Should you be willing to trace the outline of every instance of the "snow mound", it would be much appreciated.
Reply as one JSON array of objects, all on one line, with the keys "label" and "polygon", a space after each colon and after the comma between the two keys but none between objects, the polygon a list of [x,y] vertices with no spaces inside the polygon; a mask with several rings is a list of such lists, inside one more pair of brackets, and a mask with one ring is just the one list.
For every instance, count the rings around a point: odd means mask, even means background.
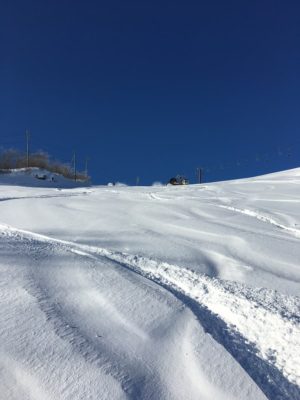
[{"label": "snow mound", "polygon": [[77,181],[66,178],[59,174],[50,172],[47,170],[39,168],[24,168],[20,169],[17,169],[5,171],[4,170],[0,171],[0,185],[10,185],[31,187],[62,188],[71,188],[76,187],[87,186],[90,184],[87,182]]}]

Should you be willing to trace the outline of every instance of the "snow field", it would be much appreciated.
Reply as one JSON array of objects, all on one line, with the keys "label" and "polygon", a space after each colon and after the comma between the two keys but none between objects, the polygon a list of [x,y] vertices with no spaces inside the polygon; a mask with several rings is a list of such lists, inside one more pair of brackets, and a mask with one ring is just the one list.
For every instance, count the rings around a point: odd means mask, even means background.
[{"label": "snow field", "polygon": [[184,187],[102,187],[63,189],[18,186],[18,182],[29,186],[28,178],[15,177],[11,187],[8,177],[0,187],[0,398],[7,399],[159,399],[268,399],[277,400],[300,399],[300,245],[300,169],[237,181]]},{"label": "snow field", "polygon": [[[189,309],[163,289],[102,256],[89,255],[84,249],[72,249],[69,244],[62,244],[17,231],[6,227],[2,235],[2,242],[5,248],[11,247],[11,253],[7,251],[7,259],[15,260],[5,269],[1,266],[10,298],[1,297],[1,318],[7,328],[1,334],[1,350],[6,356],[5,370],[13,370],[13,377],[3,380],[9,389],[14,385],[17,389],[15,395],[8,390],[2,392],[6,398],[44,398],[54,399],[89,398],[96,399],[147,398],[187,399],[202,398],[238,399],[241,392],[250,399],[264,399],[263,395],[230,355],[201,330]],[[25,379],[19,381],[19,374],[15,370],[15,364]],[[10,312],[9,323],[6,318]]]},{"label": "snow field", "polygon": [[[232,283],[203,275],[187,269],[138,256],[134,256],[105,249],[58,240],[5,226],[0,227],[5,234],[30,239],[38,240],[45,243],[52,243],[80,256],[96,259],[95,255],[114,261],[174,292],[182,293],[186,298],[185,302],[192,300],[207,308],[213,315],[217,315],[226,325],[228,330],[241,336],[249,346],[248,350],[269,364],[271,368],[275,367],[293,385],[285,384],[270,372],[269,379],[275,385],[281,385],[282,390],[286,395],[297,394],[297,386],[300,386],[300,361],[299,352],[294,350],[300,348],[300,329],[299,318],[300,298],[291,296],[281,295],[275,291],[261,288],[257,290],[236,283]],[[79,298],[79,304],[86,302],[90,297],[100,307],[106,302],[106,311],[122,324],[126,325],[130,334],[143,338],[143,332],[129,322],[125,320],[97,290],[87,286],[87,290]],[[260,379],[260,374],[251,367],[249,372],[253,379]],[[238,358],[243,366],[243,357],[248,358],[248,354],[239,354]],[[272,394],[273,388],[264,388]],[[80,277],[81,285],[84,277]]]}]

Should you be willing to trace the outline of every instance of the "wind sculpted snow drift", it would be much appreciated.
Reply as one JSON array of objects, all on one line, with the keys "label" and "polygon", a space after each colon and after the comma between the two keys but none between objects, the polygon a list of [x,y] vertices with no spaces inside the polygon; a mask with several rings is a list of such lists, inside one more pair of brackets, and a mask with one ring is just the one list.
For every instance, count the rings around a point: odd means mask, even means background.
[{"label": "wind sculpted snow drift", "polygon": [[300,168],[280,173],[244,180],[185,187],[96,187],[59,190],[52,188],[36,188],[5,184],[0,185],[0,398],[7,399],[243,399],[300,399],[300,318],[299,307],[300,267]]}]

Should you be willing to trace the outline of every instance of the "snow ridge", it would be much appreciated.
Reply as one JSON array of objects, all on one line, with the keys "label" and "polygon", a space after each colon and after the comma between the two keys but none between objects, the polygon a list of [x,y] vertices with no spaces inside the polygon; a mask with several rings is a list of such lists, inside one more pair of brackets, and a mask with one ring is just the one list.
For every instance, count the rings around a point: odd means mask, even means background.
[{"label": "snow ridge", "polygon": [[[267,289],[253,289],[242,284],[209,277],[186,268],[151,259],[141,256],[112,251],[100,247],[85,245],[57,239],[10,227],[6,225],[0,225],[0,229],[4,235],[16,236],[21,239],[34,240],[60,246],[73,253],[94,259],[98,257],[104,257],[145,277],[164,287],[173,293],[192,309],[208,332],[235,357],[270,399],[295,399],[299,396],[300,376],[300,359],[299,354],[295,349],[300,348],[300,298],[280,294],[273,290]],[[268,370],[268,378],[264,377]]]},{"label": "snow ridge", "polygon": [[300,238],[300,230],[295,228],[292,228],[288,226],[286,226],[278,222],[272,218],[268,217],[257,212],[252,210],[246,209],[242,209],[235,207],[231,206],[219,205],[220,208],[222,208],[252,217],[256,218],[257,219],[266,223],[268,223],[289,233],[298,238]]}]

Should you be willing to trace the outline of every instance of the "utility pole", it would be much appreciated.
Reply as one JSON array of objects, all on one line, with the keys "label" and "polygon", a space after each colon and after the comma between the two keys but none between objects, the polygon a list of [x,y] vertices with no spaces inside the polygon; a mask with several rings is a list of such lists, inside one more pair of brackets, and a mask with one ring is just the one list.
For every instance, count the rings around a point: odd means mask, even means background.
[{"label": "utility pole", "polygon": [[88,163],[89,159],[90,158],[86,157],[85,164],[85,175],[87,179],[88,177]]},{"label": "utility pole", "polygon": [[136,186],[140,185],[139,184],[140,179],[137,175],[136,180]]},{"label": "utility pole", "polygon": [[72,158],[73,164],[73,168],[74,178],[75,182],[77,180],[76,171],[76,153],[74,150],[73,155],[73,160]]},{"label": "utility pole", "polygon": [[29,168],[29,147],[30,133],[28,129],[27,128],[25,133],[26,135],[26,156],[27,164],[27,168]]},{"label": "utility pole", "polygon": [[198,182],[199,183],[201,184],[202,183],[203,169],[198,167],[196,170],[196,171]]}]

